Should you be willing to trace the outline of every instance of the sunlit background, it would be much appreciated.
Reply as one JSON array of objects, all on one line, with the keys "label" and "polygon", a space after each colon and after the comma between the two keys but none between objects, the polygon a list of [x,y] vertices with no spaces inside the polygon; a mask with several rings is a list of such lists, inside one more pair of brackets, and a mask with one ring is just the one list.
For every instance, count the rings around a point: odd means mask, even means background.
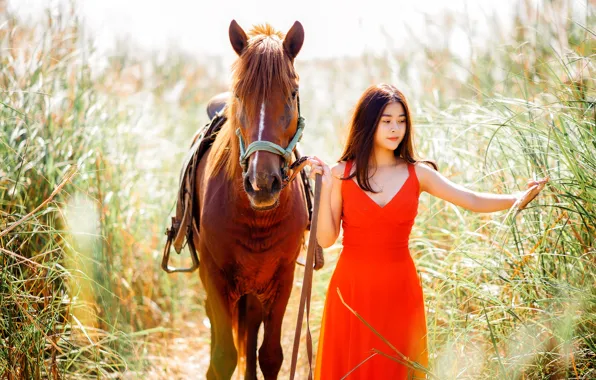
[{"label": "sunlit background", "polygon": [[[306,40],[295,64],[300,77],[301,102],[308,125],[299,149],[334,163],[341,150],[351,109],[368,84],[393,82],[409,97],[415,125],[415,142],[422,157],[434,159],[445,176],[474,190],[503,193],[521,190],[529,178],[549,175],[552,181],[540,197],[516,218],[510,213],[474,214],[423,194],[410,246],[424,286],[431,374],[440,379],[596,379],[596,280],[594,240],[596,226],[595,5],[592,0],[400,1],[232,1],[0,0],[0,378],[117,378],[174,379],[203,378],[209,362],[209,325],[203,307],[204,291],[196,274],[166,275],[159,267],[166,229],[173,210],[180,166],[194,132],[208,121],[204,106],[210,97],[227,89],[235,55],[228,40],[228,25],[235,18],[245,29],[266,21],[285,33],[296,19],[305,26]],[[342,241],[326,251],[326,267],[315,274],[311,325],[316,342],[325,293]],[[287,378],[303,270],[296,268],[296,282],[285,319],[283,341],[285,359],[280,378]],[[74,164],[78,168],[74,179],[52,196]],[[298,378],[305,378],[306,351],[300,351]],[[188,251],[172,258],[176,265],[189,265]]]},{"label": "sunlit background", "polygon": [[[494,18],[507,34],[513,26],[513,16],[518,3],[514,0],[498,1],[480,0],[474,1],[458,0],[454,1],[426,0],[414,2],[398,1],[340,1],[336,0],[318,1],[308,0],[292,2],[282,1],[224,1],[212,4],[182,0],[164,1],[119,0],[88,0],[77,4],[88,31],[94,35],[95,44],[103,48],[113,47],[115,39],[125,39],[129,44],[158,51],[166,51],[175,48],[196,56],[207,55],[220,55],[230,59],[234,58],[227,35],[227,30],[230,20],[235,19],[242,25],[249,26],[258,23],[270,22],[282,30],[288,30],[295,20],[301,21],[307,32],[307,39],[301,54],[302,59],[357,56],[366,51],[380,52],[389,49],[411,50],[411,37],[416,38],[425,43],[437,46],[447,43],[450,49],[463,56],[469,55],[470,43],[479,44],[490,38],[491,28],[486,18]],[[49,4],[58,6],[69,1],[30,0],[10,1],[9,6],[24,17],[38,17]],[[445,34],[444,17],[446,12],[466,22]],[[582,17],[580,8],[577,16]],[[409,31],[416,35],[410,37]]]}]

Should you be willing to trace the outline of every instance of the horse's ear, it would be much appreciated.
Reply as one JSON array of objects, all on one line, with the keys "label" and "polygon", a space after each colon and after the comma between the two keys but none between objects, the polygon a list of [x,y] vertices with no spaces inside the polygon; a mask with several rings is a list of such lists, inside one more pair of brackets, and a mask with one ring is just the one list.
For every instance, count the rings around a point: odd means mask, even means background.
[{"label": "horse's ear", "polygon": [[246,47],[248,43],[248,39],[246,34],[239,24],[234,20],[232,20],[229,27],[229,35],[230,41],[236,53],[240,56]]},{"label": "horse's ear", "polygon": [[297,56],[303,44],[304,38],[304,30],[302,25],[300,22],[296,21],[290,29],[286,35],[283,44],[285,50],[289,56],[293,59]]}]

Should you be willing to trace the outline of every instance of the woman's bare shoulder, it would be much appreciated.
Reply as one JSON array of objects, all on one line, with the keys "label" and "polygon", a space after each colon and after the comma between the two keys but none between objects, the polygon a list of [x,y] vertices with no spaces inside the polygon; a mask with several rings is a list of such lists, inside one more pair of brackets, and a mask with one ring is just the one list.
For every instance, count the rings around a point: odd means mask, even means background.
[{"label": "woman's bare shoulder", "polygon": [[417,161],[414,165],[415,172],[421,187],[422,191],[426,191],[426,187],[428,183],[434,179],[438,174],[438,173],[431,164],[423,161]]},{"label": "woman's bare shoulder", "polygon": [[333,177],[338,178],[344,177],[343,176],[346,166],[346,162],[344,161],[342,161],[336,164],[331,167],[331,172],[333,176]]},{"label": "woman's bare shoulder", "polygon": [[435,171],[432,165],[427,162],[422,161],[418,161],[413,164],[415,168],[417,174],[420,173],[426,173]]}]

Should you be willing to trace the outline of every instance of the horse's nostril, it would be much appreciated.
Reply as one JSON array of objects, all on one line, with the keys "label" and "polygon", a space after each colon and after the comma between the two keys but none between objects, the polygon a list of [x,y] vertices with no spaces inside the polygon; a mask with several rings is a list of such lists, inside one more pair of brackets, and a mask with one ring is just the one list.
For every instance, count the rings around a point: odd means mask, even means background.
[{"label": "horse's nostril", "polygon": [[247,174],[244,178],[244,184],[245,190],[249,193],[253,193],[255,192],[252,185],[248,175]]},{"label": "horse's nostril", "polygon": [[274,175],[271,187],[271,191],[275,193],[281,190],[281,180],[279,176],[278,175]]}]

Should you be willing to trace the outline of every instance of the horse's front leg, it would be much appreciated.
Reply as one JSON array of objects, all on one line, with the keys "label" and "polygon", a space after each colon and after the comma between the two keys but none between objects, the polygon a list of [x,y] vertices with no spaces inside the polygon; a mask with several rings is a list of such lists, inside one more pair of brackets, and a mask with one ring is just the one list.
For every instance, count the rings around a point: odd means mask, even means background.
[{"label": "horse's front leg", "polygon": [[208,268],[208,263],[202,261],[200,269],[201,278],[207,294],[207,298],[205,302],[207,311],[211,326],[211,355],[209,368],[207,374],[207,380],[231,379],[237,364],[237,352],[234,343],[232,329],[232,310],[231,303],[224,278],[220,271],[214,268]]},{"label": "horse's front leg", "polygon": [[275,276],[278,280],[277,287],[271,293],[273,297],[261,300],[263,304],[264,312],[264,333],[263,342],[259,350],[259,364],[265,380],[276,379],[283,361],[283,351],[281,345],[281,328],[284,315],[293,284],[294,270],[293,263],[279,269]]}]

